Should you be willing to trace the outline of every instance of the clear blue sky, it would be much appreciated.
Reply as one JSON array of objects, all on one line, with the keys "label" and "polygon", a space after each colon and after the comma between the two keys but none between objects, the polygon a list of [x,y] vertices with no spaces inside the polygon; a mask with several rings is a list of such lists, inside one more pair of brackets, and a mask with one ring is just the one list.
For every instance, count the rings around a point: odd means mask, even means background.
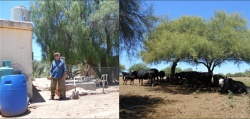
[{"label": "clear blue sky", "polygon": [[[147,1],[148,4],[154,3],[154,14],[158,16],[164,15],[168,15],[171,19],[176,19],[184,15],[196,16],[200,16],[204,18],[205,19],[209,20],[213,14],[215,10],[223,10],[227,12],[228,13],[237,12],[239,13],[249,21],[250,21],[250,1],[159,1],[153,0],[155,1]],[[0,1],[0,18],[10,20],[11,16],[11,8],[17,6],[15,5],[20,5],[25,6],[29,11],[30,2],[32,1],[27,1],[22,0],[18,1]],[[250,68],[249,65],[245,64],[240,65],[240,67],[231,63],[227,63],[223,65],[223,66],[215,68],[214,73],[229,73],[242,72]],[[134,58],[131,62],[127,59],[125,54],[121,54],[120,60],[121,64],[123,64],[128,68],[133,64],[142,62],[140,58]],[[207,71],[206,67],[202,65],[196,67],[189,65],[185,63],[179,63],[177,67],[179,67],[183,69],[189,68],[193,68],[193,70],[202,71]],[[41,50],[40,46],[36,44],[35,40],[33,38],[32,44],[32,48],[34,53],[35,59],[41,59]],[[149,67],[153,67],[158,69],[161,70],[167,67],[172,65],[163,63],[162,64],[154,65],[148,65]],[[250,26],[250,22],[248,22],[248,26]]]},{"label": "clear blue sky", "polygon": [[[209,20],[213,15],[215,10],[223,10],[227,12],[228,13],[238,12],[239,13],[249,21],[250,21],[250,1],[159,1],[153,0],[155,1],[147,1],[148,4],[154,4],[154,14],[158,16],[167,15],[168,15],[171,20],[177,19],[178,18],[182,16],[199,16],[207,20]],[[248,64],[241,64],[238,68],[238,66],[231,63],[227,63],[219,67],[214,68],[214,73],[222,73],[226,74],[227,73],[244,72],[245,70],[250,68]],[[125,53],[123,53],[120,58],[120,63],[126,66],[127,70],[131,65],[138,63],[142,63],[142,61],[140,57],[138,58],[134,58],[133,61],[129,61]],[[177,67],[184,69],[188,68],[192,68],[193,70],[202,71],[207,71],[206,67],[202,65],[196,66],[198,67],[194,66],[184,63],[178,63]],[[168,64],[164,63],[160,63],[162,64],[154,65],[148,65],[149,67],[156,68],[159,70],[161,70],[167,67],[171,66],[171,63]],[[249,28],[250,24],[248,21],[248,26]]]}]

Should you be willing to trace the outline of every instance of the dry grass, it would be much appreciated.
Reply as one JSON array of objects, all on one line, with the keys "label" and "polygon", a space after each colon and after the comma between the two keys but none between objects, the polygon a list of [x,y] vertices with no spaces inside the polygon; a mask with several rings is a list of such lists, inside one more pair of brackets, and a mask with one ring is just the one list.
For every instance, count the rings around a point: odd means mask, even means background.
[{"label": "dry grass", "polygon": [[[197,92],[191,91],[187,91],[187,87],[183,86],[169,85],[162,83],[159,85],[154,87],[150,87],[144,79],[144,86],[138,86],[138,80],[135,80],[134,85],[129,85],[130,82],[128,80],[128,85],[122,85],[123,82],[120,78],[120,118],[250,118],[250,96],[246,95],[234,95],[233,100],[233,107],[228,104],[228,95],[223,95],[216,92],[211,92],[201,91]],[[242,81],[248,85],[250,78],[233,78],[233,79]]]}]

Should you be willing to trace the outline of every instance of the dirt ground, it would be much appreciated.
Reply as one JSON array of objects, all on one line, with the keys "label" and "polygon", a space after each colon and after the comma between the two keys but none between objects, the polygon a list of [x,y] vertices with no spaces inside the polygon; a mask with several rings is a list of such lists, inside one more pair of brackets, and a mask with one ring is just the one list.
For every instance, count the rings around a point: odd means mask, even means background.
[{"label": "dirt ground", "polygon": [[[197,91],[187,91],[187,87],[183,86],[169,85],[165,83],[161,83],[161,84],[154,87],[150,87],[147,83],[148,81],[144,79],[144,86],[138,86],[138,80],[134,80],[134,85],[129,85],[130,81],[128,81],[127,85],[122,85],[123,82],[120,78],[120,118],[250,118],[250,94],[242,94],[234,95],[232,100],[228,98],[230,97],[226,94],[224,95],[217,92]],[[244,80],[244,82],[250,81],[250,78],[236,78],[236,80]]]},{"label": "dirt ground", "polygon": [[78,93],[80,94],[84,93],[79,99],[75,100],[69,98],[71,96],[72,92],[74,89],[71,90],[66,92],[66,96],[68,99],[62,101],[58,100],[58,96],[55,96],[55,100],[49,100],[50,96],[49,85],[50,87],[50,81],[44,78],[40,78],[33,81],[33,86],[34,84],[33,90],[35,98],[33,99],[34,103],[31,103],[28,107],[28,111],[24,114],[17,117],[22,118],[119,118],[119,86],[110,86],[107,88],[105,88],[105,94],[102,94],[102,88],[99,88],[95,91],[90,91],[79,88],[75,89],[80,92]]}]

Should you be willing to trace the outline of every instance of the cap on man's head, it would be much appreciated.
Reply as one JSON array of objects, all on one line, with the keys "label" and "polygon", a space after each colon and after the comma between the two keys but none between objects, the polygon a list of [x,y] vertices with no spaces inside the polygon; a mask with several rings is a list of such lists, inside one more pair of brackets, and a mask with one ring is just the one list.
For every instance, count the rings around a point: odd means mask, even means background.
[{"label": "cap on man's head", "polygon": [[57,52],[53,54],[55,55],[53,56],[58,55],[60,56],[60,53]]}]

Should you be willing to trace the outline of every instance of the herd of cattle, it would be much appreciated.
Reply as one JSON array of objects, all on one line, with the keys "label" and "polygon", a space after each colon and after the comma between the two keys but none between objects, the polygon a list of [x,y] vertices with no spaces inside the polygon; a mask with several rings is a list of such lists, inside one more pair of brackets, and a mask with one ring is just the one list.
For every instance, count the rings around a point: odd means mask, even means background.
[{"label": "herd of cattle", "polygon": [[[166,76],[164,71],[158,71],[158,70],[154,68],[155,69],[145,70],[139,70],[135,71],[133,70],[129,72],[122,72],[124,84],[127,84],[127,81],[130,80],[130,85],[133,84],[135,79],[139,79],[139,85],[143,85],[143,81],[144,79],[148,79],[148,84],[149,82],[152,87],[154,87],[154,85],[159,83],[159,79],[161,81],[163,81],[164,77],[166,77],[166,82],[171,84],[178,85],[186,85],[191,88],[195,90],[200,89],[212,90],[212,88],[217,91],[219,91],[222,93],[228,93],[229,90],[233,92],[234,93],[247,93],[247,88],[244,83],[240,82],[241,81],[236,81],[231,78],[228,78],[218,74],[214,74],[206,72],[202,72],[190,71],[175,73],[173,80],[170,80],[169,76]],[[156,83],[154,82],[157,81]]]}]

